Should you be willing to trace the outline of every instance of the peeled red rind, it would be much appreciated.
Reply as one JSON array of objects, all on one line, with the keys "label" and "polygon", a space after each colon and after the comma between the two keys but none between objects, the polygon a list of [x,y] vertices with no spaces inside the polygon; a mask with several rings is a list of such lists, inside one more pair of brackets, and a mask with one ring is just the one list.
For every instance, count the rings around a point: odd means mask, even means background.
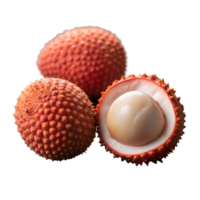
[{"label": "peeled red rind", "polygon": [[[180,101],[180,97],[176,97],[174,89],[169,88],[169,84],[165,84],[164,79],[160,79],[155,75],[148,76],[145,74],[137,77],[133,75],[131,75],[126,78],[123,75],[120,81],[114,81],[112,86],[109,86],[105,92],[102,92],[102,96],[99,100],[99,104],[96,109],[97,114],[98,132],[100,140],[101,145],[105,146],[106,150],[114,154],[114,157],[119,157],[123,160],[130,162],[137,164],[136,165],[144,163],[148,164],[150,161],[155,163],[158,161],[162,162],[162,158],[165,157],[174,150],[182,135],[184,134],[183,129],[185,128],[184,124],[185,120],[185,113],[183,112],[184,108]],[[164,113],[166,122],[165,128],[163,132],[157,139],[150,143],[146,145],[138,147],[131,147],[120,143],[111,137],[106,125],[106,119],[108,110],[111,105],[114,101],[116,99],[123,94],[130,91],[140,91],[144,92],[148,94],[156,101],[157,101]]]}]

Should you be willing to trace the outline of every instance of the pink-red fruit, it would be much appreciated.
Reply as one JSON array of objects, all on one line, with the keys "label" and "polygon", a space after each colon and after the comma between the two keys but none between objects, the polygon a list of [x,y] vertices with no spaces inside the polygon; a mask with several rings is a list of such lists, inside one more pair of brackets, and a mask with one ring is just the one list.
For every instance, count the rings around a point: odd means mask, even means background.
[{"label": "pink-red fruit", "polygon": [[60,160],[69,159],[83,153],[91,144],[95,136],[95,124],[94,115],[95,115],[93,107],[86,94],[77,86],[65,80],[50,78],[45,78],[30,84],[23,92],[22,92],[17,101],[15,108],[15,112],[14,116],[16,121],[15,122],[18,128],[18,131],[25,142],[30,149],[35,151],[35,153],[47,159],[56,160]]},{"label": "pink-red fruit", "polygon": [[126,64],[126,60],[125,51],[119,39],[115,35],[108,31],[101,28],[95,27],[84,27],[80,28],[76,28],[57,35],[54,39],[48,42],[42,50],[38,58],[37,64],[41,73],[45,77],[49,77],[60,78],[65,79],[75,84],[85,91],[87,95],[91,98],[99,98],[101,94],[107,87],[110,84],[115,80],[120,78],[125,72]]}]

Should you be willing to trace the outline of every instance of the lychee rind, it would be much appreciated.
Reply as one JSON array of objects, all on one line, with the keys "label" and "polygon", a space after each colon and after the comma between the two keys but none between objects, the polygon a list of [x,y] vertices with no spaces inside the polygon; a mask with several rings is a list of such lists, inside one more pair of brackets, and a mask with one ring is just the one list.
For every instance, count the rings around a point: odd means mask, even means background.
[{"label": "lychee rind", "polygon": [[52,40],[47,43],[40,53],[37,63],[39,69],[41,73],[44,77],[49,77],[60,78],[65,79],[75,84],[85,91],[88,96],[92,99],[99,98],[102,90],[103,92],[114,80],[119,79],[125,73],[126,63],[126,57],[124,48],[121,43],[119,39],[113,34],[109,31],[96,27],[82,27],[66,31],[63,33],[58,35]]},{"label": "lychee rind", "polygon": [[18,131],[21,135],[22,138],[30,149],[35,151],[39,155],[47,159],[56,160],[64,160],[72,158],[86,151],[92,142],[95,136],[95,113],[92,104],[85,93],[77,86],[65,80],[52,78],[45,78],[30,84],[25,89],[17,99],[17,103],[15,107],[15,112],[14,116],[16,121],[15,122],[18,127]]},{"label": "lychee rind", "polygon": [[108,151],[114,155],[114,158],[121,158],[122,162],[124,160],[128,163],[135,163],[136,165],[144,163],[147,165],[151,162],[156,163],[158,161],[162,162],[162,159],[167,157],[169,155],[168,154],[172,153],[184,133],[183,129],[185,128],[185,118],[184,107],[180,102],[180,97],[176,97],[175,92],[177,91],[173,90],[175,89],[169,88],[169,84],[165,84],[164,79],[159,79],[156,75],[152,75],[148,76],[145,74],[137,76],[133,75],[129,75],[126,79],[123,75],[119,81],[117,80],[113,82],[112,86],[108,86],[107,91],[103,92],[98,104],[95,110],[97,123],[99,125],[99,119],[98,117],[99,113],[99,109],[101,105],[101,103],[106,94],[118,84],[127,81],[134,79],[146,79],[150,81],[152,81],[163,89],[167,93],[168,97],[170,100],[173,107],[174,113],[176,117],[176,121],[175,124],[174,129],[169,138],[163,143],[156,148],[155,148],[143,153],[130,155],[131,154],[120,154],[122,153],[116,151],[109,146],[105,141],[102,136],[101,130],[100,130],[99,126],[97,131],[101,146],[105,146],[106,151]]}]

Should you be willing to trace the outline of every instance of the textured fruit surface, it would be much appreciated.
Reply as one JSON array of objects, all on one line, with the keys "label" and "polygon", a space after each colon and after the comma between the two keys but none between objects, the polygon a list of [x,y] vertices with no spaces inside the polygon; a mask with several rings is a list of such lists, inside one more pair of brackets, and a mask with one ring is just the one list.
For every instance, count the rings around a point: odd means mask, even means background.
[{"label": "textured fruit surface", "polygon": [[44,78],[29,85],[21,94],[17,100],[17,103],[15,107],[15,112],[14,116],[18,127],[18,131],[21,135],[22,138],[30,149],[35,151],[39,155],[44,157],[47,159],[57,160],[70,159],[84,152],[91,144],[95,136],[95,124],[94,115],[95,115],[93,107],[86,94],[77,86],[65,80],[52,78]]},{"label": "textured fruit surface", "polygon": [[[184,133],[185,113],[183,112],[184,108],[180,101],[180,97],[176,97],[174,89],[169,88],[169,84],[165,84],[164,79],[160,79],[155,75],[148,76],[145,74],[137,76],[131,75],[126,78],[122,76],[121,80],[113,82],[112,86],[109,86],[105,92],[102,92],[102,96],[99,100],[99,104],[96,109],[97,115],[98,129],[98,133],[100,140],[101,145],[105,146],[106,150],[114,154],[114,157],[120,157],[122,161],[125,160],[129,163],[129,162],[142,165],[142,163],[146,163],[148,165],[149,161],[156,163],[158,161],[162,162],[162,158],[166,158],[169,153],[173,152],[179,141]],[[122,144],[110,136],[109,132],[104,124],[106,120],[109,107],[117,98],[125,93],[132,91],[136,91],[145,92],[151,96],[159,105],[163,111],[165,118],[166,122],[164,131],[157,139],[146,145],[137,147],[132,147]]]},{"label": "textured fruit surface", "polygon": [[38,58],[37,64],[43,76],[46,77],[62,78],[74,83],[86,92],[87,95],[91,98],[99,98],[101,94],[107,87],[110,84],[115,80],[120,78],[125,73],[126,63],[125,51],[119,39],[115,35],[108,31],[97,27],[83,27],[81,28],[77,28],[70,30],[58,35],[52,40],[48,42],[42,50]]}]

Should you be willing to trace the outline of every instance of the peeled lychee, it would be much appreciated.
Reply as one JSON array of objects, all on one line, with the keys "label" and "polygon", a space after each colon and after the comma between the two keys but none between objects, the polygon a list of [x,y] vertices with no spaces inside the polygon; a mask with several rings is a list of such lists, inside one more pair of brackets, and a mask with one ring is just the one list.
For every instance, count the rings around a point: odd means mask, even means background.
[{"label": "peeled lychee", "polygon": [[52,78],[45,78],[30,84],[23,92],[22,92],[17,101],[15,108],[15,113],[14,115],[19,132],[22,138],[30,149],[35,151],[39,155],[45,157],[46,159],[57,160],[69,159],[85,152],[92,142],[95,136],[95,122],[94,118],[95,114],[92,104],[85,93],[77,86],[65,80]]},{"label": "peeled lychee", "polygon": [[101,28],[95,27],[84,27],[80,28],[77,28],[70,30],[58,35],[52,40],[48,42],[42,50],[38,58],[37,64],[43,76],[46,77],[62,78],[74,83],[86,92],[90,99],[99,98],[101,94],[107,87],[110,84],[115,80],[120,78],[125,72],[126,64],[126,60],[125,51],[119,39],[115,35],[108,31]]},{"label": "peeled lychee", "polygon": [[144,163],[148,164],[150,161],[155,163],[158,161],[162,162],[162,158],[167,157],[169,153],[173,152],[179,141],[184,133],[185,113],[183,112],[184,108],[180,101],[180,97],[175,96],[175,89],[169,88],[169,84],[165,84],[164,79],[159,79],[156,75],[148,76],[146,74],[138,76],[131,75],[126,78],[122,76],[121,80],[113,82],[112,86],[109,86],[105,92],[102,92],[102,96],[99,100],[99,104],[96,109],[98,124],[98,131],[101,145],[105,146],[106,150],[114,154],[114,157],[119,157],[123,160],[134,163],[137,165]]}]

